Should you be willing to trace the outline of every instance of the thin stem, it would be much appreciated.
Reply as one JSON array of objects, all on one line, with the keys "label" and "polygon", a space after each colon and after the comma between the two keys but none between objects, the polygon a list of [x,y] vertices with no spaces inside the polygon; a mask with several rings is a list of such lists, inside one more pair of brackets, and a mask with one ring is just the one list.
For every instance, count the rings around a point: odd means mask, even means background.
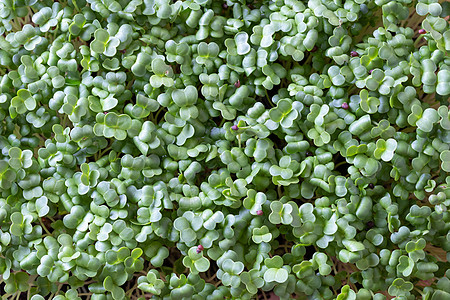
[{"label": "thin stem", "polygon": [[265,94],[269,104],[273,107],[274,107],[274,105],[269,96],[268,93],[267,89],[265,89]]},{"label": "thin stem", "polygon": [[335,169],[340,166],[346,163],[347,163],[347,161],[343,161],[341,162],[336,165],[335,164]]},{"label": "thin stem", "polygon": [[162,110],[165,110],[162,108],[160,108],[157,112],[152,121],[155,123],[153,124],[157,124],[157,119]]},{"label": "thin stem", "polygon": [[417,49],[419,45],[422,41],[422,37],[423,39],[422,35],[419,35],[416,39],[414,43],[414,49]]},{"label": "thin stem", "polygon": [[309,65],[311,63],[313,55],[311,53],[309,54],[307,59],[303,65]]},{"label": "thin stem", "polygon": [[[336,276],[338,272],[337,272],[334,260],[332,260],[333,264],[332,263],[332,268],[334,272],[334,273]],[[337,258],[336,259],[337,261]]]},{"label": "thin stem", "polygon": [[134,286],[128,291],[127,291],[125,295],[126,295],[130,296],[137,287],[138,283],[136,282]]},{"label": "thin stem", "polygon": [[76,2],[77,1],[72,1],[73,4],[76,11],[79,12],[80,10],[77,5]]},{"label": "thin stem", "polygon": [[63,285],[64,284],[59,284],[58,287],[57,292],[56,290],[55,295],[59,295],[58,294],[61,289]]},{"label": "thin stem", "polygon": [[130,287],[131,281],[128,281],[127,284],[126,289],[127,291],[126,296],[127,294],[128,293],[130,292]]},{"label": "thin stem", "polygon": [[131,88],[134,83],[135,80],[133,80],[135,79],[131,80],[127,83],[126,88],[128,90]]},{"label": "thin stem", "polygon": [[264,300],[268,300],[267,299],[266,295],[264,291],[262,291],[262,293]]},{"label": "thin stem", "polygon": [[112,148],[112,146],[110,146],[106,148],[102,151],[101,150],[99,156],[100,158],[103,157],[104,154]]},{"label": "thin stem", "polygon": [[353,85],[354,86],[349,87],[347,91],[347,93],[349,96],[352,95],[353,92],[359,89],[357,87]]},{"label": "thin stem", "polygon": [[59,26],[59,24],[58,24],[55,29],[54,31],[53,38],[53,42],[55,40],[58,32]]},{"label": "thin stem", "polygon": [[67,116],[65,113],[63,117],[62,124],[63,128],[68,127],[66,126],[67,120]]},{"label": "thin stem", "polygon": [[40,223],[40,224],[44,230],[48,235],[52,236],[52,235],[48,230],[43,223],[41,218],[38,218]]},{"label": "thin stem", "polygon": [[216,273],[214,273],[212,277],[211,275],[211,277],[207,279],[207,282],[209,282],[216,278]]},{"label": "thin stem", "polygon": [[414,287],[414,290],[418,292],[422,297],[423,295],[423,294],[421,290],[420,290],[416,287]]}]

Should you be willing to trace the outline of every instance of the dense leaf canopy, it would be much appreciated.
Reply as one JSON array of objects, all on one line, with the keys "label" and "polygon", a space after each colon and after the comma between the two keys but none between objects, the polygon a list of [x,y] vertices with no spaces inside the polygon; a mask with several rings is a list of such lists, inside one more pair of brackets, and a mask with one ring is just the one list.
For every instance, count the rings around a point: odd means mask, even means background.
[{"label": "dense leaf canopy", "polygon": [[450,3],[436,0],[252,0],[194,0],[184,1],[154,0],[0,0],[0,292],[4,299],[66,299],[118,300],[127,299],[250,299],[277,295],[282,299],[450,299],[450,116],[449,107],[450,85]]}]

